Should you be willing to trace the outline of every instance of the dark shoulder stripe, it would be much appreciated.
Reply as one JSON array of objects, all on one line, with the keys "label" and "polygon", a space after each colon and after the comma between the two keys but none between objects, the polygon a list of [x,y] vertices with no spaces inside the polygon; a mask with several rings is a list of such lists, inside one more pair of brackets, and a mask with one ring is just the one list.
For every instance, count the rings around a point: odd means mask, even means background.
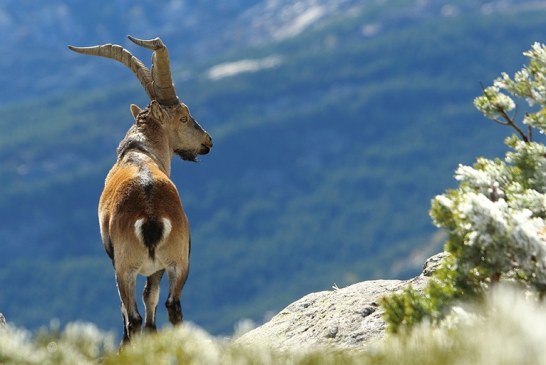
[{"label": "dark shoulder stripe", "polygon": [[137,151],[141,152],[145,154],[149,154],[149,150],[148,149],[142,141],[135,139],[124,139],[122,141],[118,147],[117,151],[118,155],[118,160],[121,160],[128,152],[133,151]]}]

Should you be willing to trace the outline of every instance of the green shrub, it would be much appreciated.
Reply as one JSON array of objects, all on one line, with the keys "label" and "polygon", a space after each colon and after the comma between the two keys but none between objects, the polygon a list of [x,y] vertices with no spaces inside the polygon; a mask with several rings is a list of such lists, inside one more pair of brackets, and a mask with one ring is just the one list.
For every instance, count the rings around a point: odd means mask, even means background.
[{"label": "green shrub", "polygon": [[[533,129],[541,134],[546,133],[546,46],[536,43],[531,49],[523,54],[529,58],[529,64],[519,71],[511,78],[504,73],[474,101],[475,106],[487,117],[499,124],[513,128],[516,133],[504,141],[509,148],[504,158],[492,160],[480,157],[472,167],[460,165],[454,175],[460,186],[432,199],[430,214],[435,224],[446,231],[448,236],[445,248],[451,255],[438,270],[423,295],[410,288],[401,293],[384,299],[382,303],[386,311],[385,317],[391,332],[397,332],[404,328],[409,328],[426,319],[436,324],[443,319],[451,306],[462,300],[481,300],[486,292],[500,281],[510,281],[537,292],[542,296],[546,291],[546,248],[544,239],[546,211],[546,145],[533,141]],[[517,107],[513,97],[519,102],[526,101],[528,110],[519,125],[511,114]]]}]

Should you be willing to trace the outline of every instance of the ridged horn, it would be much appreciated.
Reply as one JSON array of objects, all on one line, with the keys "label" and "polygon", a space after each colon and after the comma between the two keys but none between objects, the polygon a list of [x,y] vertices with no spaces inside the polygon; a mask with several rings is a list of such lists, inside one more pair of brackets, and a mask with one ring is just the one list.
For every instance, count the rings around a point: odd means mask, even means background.
[{"label": "ridged horn", "polygon": [[134,43],[140,46],[153,50],[151,74],[153,81],[153,87],[159,103],[165,105],[175,105],[179,103],[179,100],[176,93],[171,74],[169,56],[167,48],[158,36],[154,39],[146,40],[138,39],[131,36],[127,37]]},{"label": "ridged horn", "polygon": [[106,58],[113,59],[122,63],[132,70],[139,80],[151,100],[155,100],[157,96],[154,86],[153,78],[150,71],[139,59],[132,55],[129,51],[118,45],[106,44],[90,47],[82,47],[68,46],[69,49],[73,51],[81,54],[105,57]]}]

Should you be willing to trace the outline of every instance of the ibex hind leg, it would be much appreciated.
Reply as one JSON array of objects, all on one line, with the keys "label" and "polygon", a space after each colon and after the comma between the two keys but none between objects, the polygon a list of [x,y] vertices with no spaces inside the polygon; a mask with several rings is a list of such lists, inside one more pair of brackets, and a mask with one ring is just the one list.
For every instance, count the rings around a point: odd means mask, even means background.
[{"label": "ibex hind leg", "polygon": [[159,285],[165,271],[166,270],[161,270],[153,274],[148,277],[144,288],[143,295],[143,300],[145,307],[145,330],[152,332],[156,332],[156,322],[155,324],[156,309],[159,299],[160,286]]},{"label": "ibex hind leg", "polygon": [[188,274],[188,268],[182,269],[176,266],[174,266],[167,269],[167,272],[169,280],[169,295],[166,303],[166,307],[168,311],[169,321],[174,325],[180,324],[183,320],[183,316],[180,299],[181,298],[182,290],[187,278]]},{"label": "ibex hind leg", "polygon": [[126,312],[126,311],[122,303],[120,308],[123,322],[123,334],[122,345],[129,342],[129,334],[127,330],[128,326],[127,325]]},{"label": "ibex hind leg", "polygon": [[124,336],[123,343],[127,343],[134,335],[136,333],[140,332],[142,323],[142,318],[139,314],[135,298],[136,278],[136,271],[124,272],[116,270],[116,280],[121,303],[122,303],[121,308],[124,321]]}]

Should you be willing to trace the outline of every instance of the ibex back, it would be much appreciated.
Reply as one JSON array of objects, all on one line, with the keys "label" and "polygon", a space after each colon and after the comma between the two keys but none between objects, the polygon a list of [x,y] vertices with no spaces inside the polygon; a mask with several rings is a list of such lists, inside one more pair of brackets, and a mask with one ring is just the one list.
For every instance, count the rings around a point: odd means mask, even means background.
[{"label": "ibex back", "polygon": [[108,174],[99,204],[98,214],[103,245],[113,264],[120,299],[124,325],[124,342],[128,341],[141,330],[142,318],[138,311],[135,294],[137,274],[145,275],[147,279],[143,293],[145,309],[145,330],[156,331],[155,314],[159,296],[159,283],[166,270],[169,280],[169,294],[166,303],[170,322],[174,325],[181,323],[183,318],[180,299],[189,270],[190,236],[189,224],[181,203],[177,189],[170,179],[171,161],[175,154],[186,160],[195,161],[198,154],[207,154],[213,146],[211,138],[192,117],[187,106],[179,101],[172,80],[167,49],[160,39],[141,40],[129,36],[130,40],[139,45],[153,50],[151,71],[139,60],[121,46],[108,44],[94,47],[68,47],[74,52],[105,57],[121,62],[132,70],[141,82],[151,101],[144,110],[133,104],[130,109],[135,122],[119,145],[117,161]]}]

